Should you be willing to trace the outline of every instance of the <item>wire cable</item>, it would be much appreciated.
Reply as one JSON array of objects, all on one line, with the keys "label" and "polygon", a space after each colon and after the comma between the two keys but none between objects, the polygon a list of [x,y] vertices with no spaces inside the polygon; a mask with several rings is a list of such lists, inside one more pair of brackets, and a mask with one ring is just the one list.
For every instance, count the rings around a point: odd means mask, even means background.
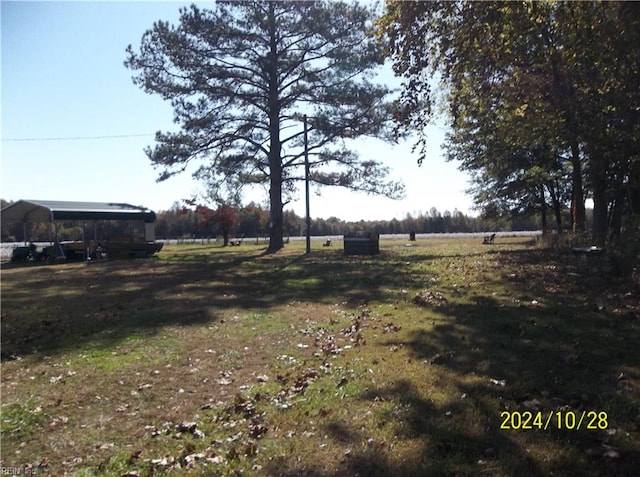
[{"label": "wire cable", "polygon": [[7,139],[3,138],[1,142],[36,142],[59,141],[95,140],[109,139],[126,138],[141,137],[150,136],[154,136],[154,134],[146,133],[142,134],[133,134],[113,135],[91,136],[63,137],[56,137],[34,138],[9,138]]}]

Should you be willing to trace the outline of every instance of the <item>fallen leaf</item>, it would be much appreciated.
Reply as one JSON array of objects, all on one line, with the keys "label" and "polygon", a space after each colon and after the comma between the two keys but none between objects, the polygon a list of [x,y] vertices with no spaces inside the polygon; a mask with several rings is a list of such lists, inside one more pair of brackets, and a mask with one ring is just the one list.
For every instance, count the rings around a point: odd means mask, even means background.
[{"label": "fallen leaf", "polygon": [[184,421],[177,425],[178,430],[182,432],[188,432],[192,433],[196,430],[197,426],[197,422],[192,422]]},{"label": "fallen leaf", "polygon": [[255,409],[255,405],[253,401],[244,397],[240,393],[235,396],[234,402],[233,411],[239,413],[243,413],[248,416],[254,415]]},{"label": "fallen leaf", "polygon": [[541,404],[540,400],[535,399],[531,399],[533,400],[527,400],[523,402],[523,406],[529,410],[536,411],[538,411]]},{"label": "fallen leaf", "polygon": [[184,461],[185,461],[187,465],[193,465],[194,462],[201,459],[204,459],[205,455],[206,454],[200,453],[193,453],[195,454],[190,454],[184,457]]},{"label": "fallen leaf", "polygon": [[139,458],[142,453],[142,450],[136,450],[131,453],[130,460],[134,460]]},{"label": "fallen leaf", "polygon": [[429,291],[422,294],[417,294],[413,299],[413,303],[419,306],[443,306],[448,304],[448,300],[446,299],[442,293]]},{"label": "fallen leaf", "polygon": [[262,424],[254,423],[249,426],[249,437],[254,438],[256,439],[261,437],[267,432],[268,428]]},{"label": "fallen leaf", "polygon": [[447,360],[455,357],[455,352],[451,350],[448,350],[443,353],[438,353],[431,358],[428,362],[430,363],[428,364],[439,364]]},{"label": "fallen leaf", "polygon": [[395,324],[391,322],[387,324],[386,324],[384,328],[383,327],[383,332],[386,333],[392,332],[396,332],[401,330],[401,326]]}]

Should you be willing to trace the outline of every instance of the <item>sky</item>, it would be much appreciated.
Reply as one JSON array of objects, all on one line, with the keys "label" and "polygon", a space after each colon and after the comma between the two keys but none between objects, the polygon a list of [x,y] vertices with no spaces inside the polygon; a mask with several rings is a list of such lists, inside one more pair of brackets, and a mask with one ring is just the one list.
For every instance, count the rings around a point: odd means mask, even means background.
[{"label": "sky", "polygon": [[[147,94],[132,83],[132,72],[123,65],[129,43],[137,50],[143,33],[159,19],[177,23],[179,7],[189,4],[184,2],[38,2],[1,0],[1,127],[0,197],[12,201],[23,199],[118,202],[144,206],[157,211],[170,209],[176,201],[201,194],[203,187],[188,171],[160,183],[156,181],[160,171],[154,169],[144,152],[144,147],[153,145],[155,131],[175,131],[172,107],[157,96]],[[310,197],[311,216],[317,218],[338,217],[345,220],[388,220],[426,212],[434,207],[442,212],[455,209],[473,215],[471,199],[464,192],[469,186],[467,175],[458,170],[456,162],[445,162],[441,148],[446,132],[444,126],[430,126],[427,158],[420,168],[417,164],[417,154],[411,154],[411,140],[393,146],[374,139],[358,140],[356,149],[363,158],[381,161],[391,169],[391,177],[405,182],[406,196],[400,201],[334,188],[325,188]],[[244,202],[254,201],[267,206],[266,188],[245,193]],[[301,186],[298,200],[285,207],[304,217],[304,190]],[[383,76],[392,87],[401,81],[388,74]]]}]

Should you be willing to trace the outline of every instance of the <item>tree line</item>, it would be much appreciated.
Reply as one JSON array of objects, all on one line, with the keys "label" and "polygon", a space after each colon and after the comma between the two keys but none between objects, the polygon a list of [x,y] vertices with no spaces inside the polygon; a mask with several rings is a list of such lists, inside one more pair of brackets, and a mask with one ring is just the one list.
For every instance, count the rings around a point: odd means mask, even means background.
[{"label": "tree line", "polygon": [[[432,119],[432,108],[440,102],[451,127],[446,140],[447,155],[472,175],[474,202],[486,215],[509,216],[536,211],[545,230],[548,222],[553,222],[559,232],[566,228],[567,210],[570,227],[578,233],[590,230],[593,241],[601,246],[607,242],[617,247],[640,234],[640,5],[633,2],[415,2],[387,1],[386,11],[379,23],[381,36],[388,46],[396,74],[405,80],[398,117],[400,125],[418,133],[423,160],[427,145],[424,126]],[[593,220],[587,229],[585,199],[593,200]],[[439,89],[434,91],[433,78],[441,78]]]},{"label": "tree line", "polygon": [[[442,212],[432,207],[428,212],[420,212],[414,216],[410,214],[401,219],[362,221],[346,221],[337,217],[323,218],[312,218],[310,231],[312,236],[331,236],[362,231],[383,234],[438,233],[467,233],[493,231],[516,231],[539,230],[540,224],[538,219],[525,218],[510,220],[503,219],[499,220],[479,217],[469,216],[457,210]],[[194,209],[182,207],[177,201],[170,210],[157,212],[156,235],[161,239],[207,238],[219,236],[224,236],[224,225],[215,220],[209,220],[213,212],[205,212],[201,206]],[[247,205],[233,209],[235,215],[228,233],[234,236],[259,237],[269,237],[269,209],[252,202]],[[306,235],[305,218],[299,216],[292,210],[283,210],[283,229],[285,238]]]},{"label": "tree line", "polygon": [[[215,210],[191,201],[176,201],[170,209],[157,212],[155,226],[156,237],[161,240],[206,239],[221,237],[225,246],[231,237],[259,237],[269,240],[269,209],[253,202],[243,206],[221,205]],[[407,215],[401,219],[346,221],[336,217],[311,219],[311,236],[333,236],[362,231],[383,234],[436,233],[472,233],[492,231],[527,231],[540,230],[539,218],[529,218],[499,219],[466,215],[458,210],[441,212],[434,207],[427,211]],[[2,242],[22,242],[26,231],[27,240],[38,242],[88,240],[141,241],[144,236],[144,225],[135,221],[58,221],[53,228],[50,223],[27,223],[2,221],[1,236]],[[285,237],[305,236],[306,232],[306,220],[291,210],[283,210],[283,229]],[[2,199],[2,208],[11,203]]]}]

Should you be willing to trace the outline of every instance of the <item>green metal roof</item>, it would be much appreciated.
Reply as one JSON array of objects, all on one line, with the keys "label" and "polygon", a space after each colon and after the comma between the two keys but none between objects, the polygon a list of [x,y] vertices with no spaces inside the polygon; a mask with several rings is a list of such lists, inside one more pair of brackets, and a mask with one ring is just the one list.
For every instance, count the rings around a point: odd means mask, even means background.
[{"label": "green metal roof", "polygon": [[0,210],[2,221],[38,222],[47,222],[57,220],[142,220],[150,223],[155,221],[157,215],[151,210],[146,208],[123,203],[80,202],[38,200],[20,200]]}]

